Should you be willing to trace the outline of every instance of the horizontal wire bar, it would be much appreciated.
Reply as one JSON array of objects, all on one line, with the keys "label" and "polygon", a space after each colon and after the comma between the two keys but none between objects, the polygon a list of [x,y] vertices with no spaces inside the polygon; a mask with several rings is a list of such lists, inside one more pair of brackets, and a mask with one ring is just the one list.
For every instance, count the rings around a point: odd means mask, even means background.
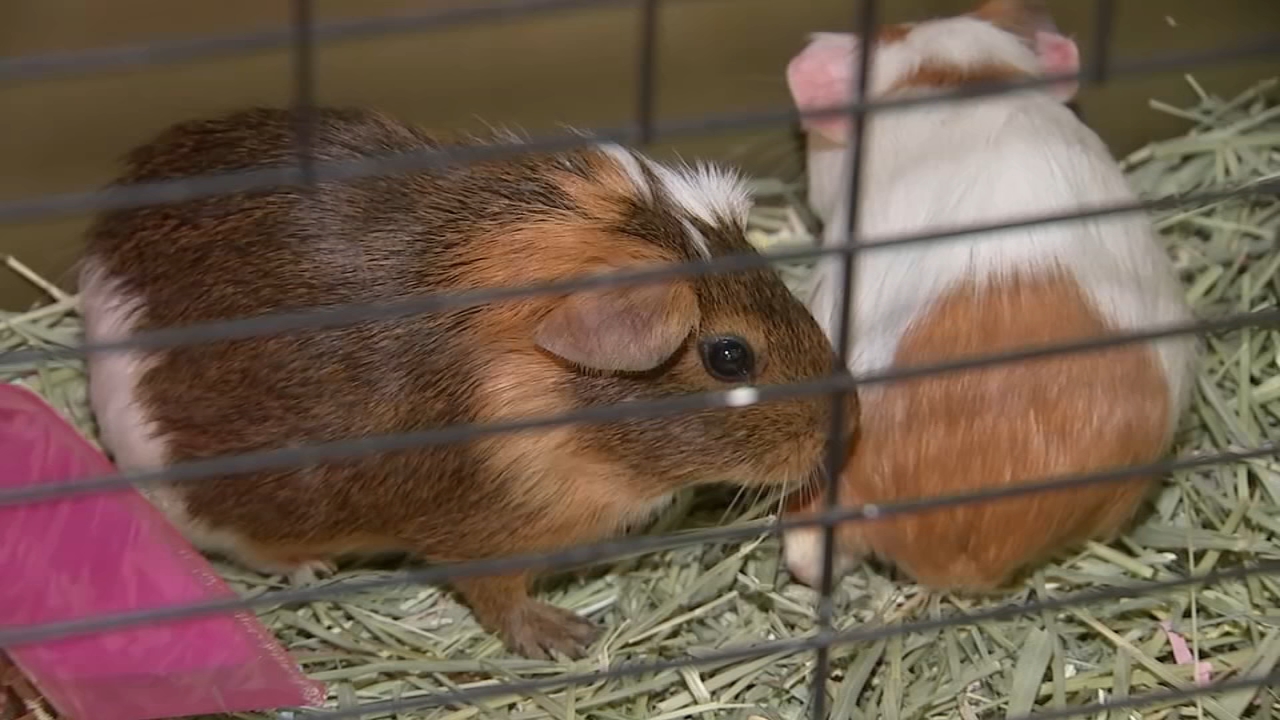
[{"label": "horizontal wire bar", "polygon": [[[588,407],[564,413],[501,422],[456,424],[426,431],[388,434],[180,462],[161,469],[119,473],[51,485],[38,485],[0,491],[0,507],[164,482],[185,482],[316,463],[460,442],[478,437],[584,423],[597,423],[656,418],[681,413],[741,407],[741,399],[734,390],[687,394],[653,401],[631,401]],[[870,373],[831,375],[822,380],[755,387],[758,404],[926,376],[1053,356],[1075,354],[1179,336],[1262,326],[1280,326],[1280,309],[1233,314],[1219,319],[1147,328],[1140,331],[1057,344],[1028,347],[1021,350],[980,355],[938,363],[889,368]]]},{"label": "horizontal wire bar", "polygon": [[1280,178],[1228,190],[1079,208],[1071,211],[1014,218],[1004,221],[922,231],[879,240],[821,247],[811,245],[787,251],[753,252],[721,256],[712,260],[675,263],[661,269],[600,273],[556,282],[428,294],[412,299],[378,303],[356,303],[299,311],[271,313],[237,319],[197,323],[181,327],[141,332],[121,341],[79,344],[72,347],[38,348],[0,352],[0,367],[84,357],[91,353],[131,350],[152,350],[308,330],[330,329],[369,321],[388,320],[411,315],[472,307],[482,304],[607,287],[617,287],[764,268],[776,263],[861,253],[924,242],[957,239],[968,235],[1155,210],[1191,204],[1210,203],[1237,197],[1280,193]]},{"label": "horizontal wire bar", "polygon": [[1114,85],[1116,78],[1133,75],[1138,76],[1183,69],[1201,69],[1231,61],[1242,61],[1276,53],[1278,35],[1267,34],[1226,47],[1190,52],[1151,53],[1141,58],[1119,61],[1107,68],[1106,85]]},{"label": "horizontal wire bar", "polygon": [[[1019,616],[1088,605],[1140,594],[1150,596],[1162,591],[1280,572],[1280,561],[1271,561],[1249,568],[1237,568],[1200,575],[1137,585],[1074,593],[1069,596],[1017,605],[1006,604],[996,608],[944,618],[921,620],[890,626],[866,627],[800,638],[764,642],[753,645],[728,648],[696,657],[624,664],[603,670],[552,677],[506,682],[488,686],[439,691],[431,697],[372,702],[353,708],[333,712],[311,711],[305,715],[332,720],[358,717],[365,714],[394,712],[439,707],[463,702],[470,703],[505,694],[537,692],[562,685],[587,685],[602,681],[728,661],[752,659],[775,654],[813,650],[823,645],[834,647],[977,623],[1008,619]],[[1185,690],[1201,694],[1216,692],[1211,686]]]},{"label": "horizontal wire bar", "polygon": [[1270,687],[1280,680],[1280,670],[1272,670],[1262,677],[1221,680],[1206,685],[1170,690],[1153,691],[1123,698],[1031,713],[1014,718],[1010,720],[1057,720],[1098,714],[1112,710],[1135,709],[1158,703],[1164,703],[1191,700],[1217,694],[1243,690],[1258,690]]},{"label": "horizontal wire bar", "polygon": [[[80,75],[152,66],[169,66],[179,63],[285,48],[291,41],[291,30],[287,25],[244,32],[186,38],[142,44],[94,48],[83,50],[23,55],[0,58],[0,83],[28,82],[66,75]],[[635,0],[520,0],[479,6],[396,14],[391,16],[337,21],[315,25],[316,39],[333,43],[377,36],[434,31],[462,25],[483,23],[494,24],[508,19],[533,15],[548,15],[569,10],[594,9],[629,4]],[[1224,59],[1240,58],[1244,47],[1237,45],[1222,50],[1216,57]],[[687,4],[694,0],[678,0]]]},{"label": "horizontal wire bar", "polygon": [[[1079,82],[1082,88],[1100,86],[1086,70],[1074,73],[1046,74],[1036,78],[973,83],[960,88],[924,95],[883,99],[798,111],[793,108],[708,115],[693,119],[673,122],[660,127],[662,137],[676,137],[714,132],[757,129],[790,124],[802,119],[817,119],[843,115],[850,116],[861,108],[868,114],[906,108],[980,99],[1028,89],[1042,88],[1068,81]],[[1231,61],[1280,55],[1280,35],[1269,33],[1230,46],[1201,51],[1187,51],[1148,55],[1141,58],[1114,62],[1108,69],[1107,86],[1115,85],[1115,78],[1145,76],[1165,72],[1198,70]],[[0,222],[5,217],[0,211]]]},{"label": "horizontal wire bar", "polygon": [[[70,214],[171,203],[234,192],[264,191],[272,188],[302,186],[305,180],[295,166],[279,166],[192,178],[148,182],[87,191],[49,194],[0,203],[0,223],[29,222],[51,215]],[[319,181],[346,180],[412,171],[421,171],[520,153],[567,150],[603,141],[630,143],[639,137],[641,129],[631,125],[620,128],[601,129],[589,135],[579,133],[557,134],[524,142],[418,151],[354,160],[316,162],[315,168]],[[800,118],[822,117],[857,112],[875,113],[894,109],[999,95],[1019,90],[1047,86],[1067,80],[1090,83],[1087,73],[1055,74],[1016,82],[988,83],[933,95],[866,102],[802,112],[793,109],[712,115],[676,123],[654,123],[652,139],[656,141],[675,137],[794,124]],[[1111,77],[1204,66],[1217,60],[1280,54],[1280,36],[1272,36],[1205,53],[1188,53],[1127,63],[1118,63],[1112,69]]]},{"label": "horizontal wire bar", "polygon": [[973,492],[779,518],[767,525],[748,527],[722,527],[692,532],[634,536],[583,544],[559,551],[517,554],[481,560],[452,563],[396,573],[390,577],[339,582],[328,586],[268,592],[251,598],[232,598],[53,622],[13,629],[0,627],[0,648],[91,633],[150,622],[198,617],[214,613],[332,598],[409,583],[424,584],[447,582],[457,578],[592,565],[636,555],[701,544],[735,542],[781,534],[790,530],[856,522],[1041,493],[1116,482],[1137,476],[1156,475],[1277,455],[1277,447],[1266,447],[1166,460],[1148,464],[1066,476]]},{"label": "horizontal wire bar", "polygon": [[[177,63],[286,48],[292,41],[292,30],[287,25],[244,32],[141,44],[19,56],[0,59],[0,83],[26,82],[70,74],[84,75],[141,66],[169,66]],[[460,25],[486,23],[490,25],[512,18],[570,10],[602,8],[628,4],[635,0],[519,0],[476,6],[398,14],[389,16],[337,21],[315,25],[315,39],[337,42],[375,36],[431,31]]]}]

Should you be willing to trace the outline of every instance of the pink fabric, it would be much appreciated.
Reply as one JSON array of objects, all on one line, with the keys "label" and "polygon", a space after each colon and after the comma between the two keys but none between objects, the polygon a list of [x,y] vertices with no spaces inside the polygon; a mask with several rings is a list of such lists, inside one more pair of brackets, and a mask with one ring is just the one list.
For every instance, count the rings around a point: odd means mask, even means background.
[{"label": "pink fabric", "polygon": [[[13,661],[61,713],[78,720],[138,720],[316,705],[324,700],[324,685],[307,679],[285,651],[250,611],[147,624],[4,649]],[[5,629],[235,596],[213,569],[135,489],[128,488],[107,493],[85,494],[62,500],[0,507],[0,626]],[[0,385],[0,489],[84,479],[114,472],[113,465],[37,395],[20,387]]]}]

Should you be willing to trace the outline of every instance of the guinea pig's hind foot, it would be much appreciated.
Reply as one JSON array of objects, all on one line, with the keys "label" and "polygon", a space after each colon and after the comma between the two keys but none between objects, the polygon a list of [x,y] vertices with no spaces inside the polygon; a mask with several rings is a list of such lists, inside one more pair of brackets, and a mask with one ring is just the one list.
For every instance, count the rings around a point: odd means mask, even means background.
[{"label": "guinea pig's hind foot", "polygon": [[584,657],[603,631],[599,626],[574,612],[532,599],[528,594],[526,579],[522,577],[474,578],[455,581],[455,586],[467,600],[481,625],[498,634],[510,651],[531,659],[551,660],[556,653],[575,660]]},{"label": "guinea pig's hind foot", "polygon": [[509,618],[502,633],[504,641],[513,651],[532,659],[551,659],[555,652],[572,659],[579,659],[585,656],[592,645],[601,633],[601,629],[591,621],[571,611],[528,598]]},{"label": "guinea pig's hind foot", "polygon": [[236,559],[242,564],[264,575],[281,575],[293,586],[306,586],[333,575],[338,571],[335,562],[318,557],[304,558],[280,555],[256,546],[251,546],[246,543],[237,549]]}]

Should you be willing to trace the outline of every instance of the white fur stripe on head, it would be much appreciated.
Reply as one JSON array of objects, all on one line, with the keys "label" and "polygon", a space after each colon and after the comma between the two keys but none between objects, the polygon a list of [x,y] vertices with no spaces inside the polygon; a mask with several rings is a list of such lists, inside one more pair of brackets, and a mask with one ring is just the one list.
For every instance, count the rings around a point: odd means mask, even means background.
[{"label": "white fur stripe on head", "polygon": [[682,225],[688,238],[699,256],[705,259],[710,259],[711,255],[710,247],[706,238],[689,220],[682,218]]},{"label": "white fur stripe on head", "polygon": [[740,175],[731,169],[708,163],[668,165],[652,160],[619,145],[608,143],[599,145],[600,150],[617,164],[634,186],[639,196],[646,199],[654,199],[655,190],[660,191],[675,208],[688,216],[682,222],[689,242],[697,255],[710,259],[711,253],[707,239],[690,220],[694,219],[712,226],[733,226],[739,230],[745,229],[752,204],[750,192]]},{"label": "white fur stripe on head", "polygon": [[637,156],[628,149],[615,144],[610,143],[601,145],[599,149],[617,163],[635,187],[641,197],[648,199],[652,197],[652,190],[649,185],[649,180]]},{"label": "white fur stripe on head", "polygon": [[745,226],[752,203],[748,188],[737,173],[729,169],[707,163],[699,163],[693,166],[683,165],[670,167],[657,163],[650,163],[673,202],[697,219],[712,225],[732,224]]}]

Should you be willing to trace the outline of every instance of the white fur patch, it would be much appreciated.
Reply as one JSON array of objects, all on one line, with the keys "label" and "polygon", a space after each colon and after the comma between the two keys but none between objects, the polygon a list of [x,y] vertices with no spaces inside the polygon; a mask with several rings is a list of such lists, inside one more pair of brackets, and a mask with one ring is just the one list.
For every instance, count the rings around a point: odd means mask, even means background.
[{"label": "white fur patch", "polygon": [[[740,229],[745,228],[752,203],[750,191],[736,171],[708,163],[701,163],[691,166],[683,164],[671,166],[646,158],[622,146],[609,143],[599,145],[599,149],[621,168],[642,199],[654,199],[654,188],[644,170],[646,166],[656,178],[662,192],[677,208],[693,218],[712,226],[731,225]],[[710,260],[711,252],[706,237],[687,219],[683,224],[688,239],[697,255]]]},{"label": "white fur patch", "polygon": [[709,244],[706,238],[689,220],[682,218],[682,226],[684,229],[687,237],[700,257],[707,259],[711,259],[711,253]]},{"label": "white fur patch", "polygon": [[737,408],[748,407],[757,404],[760,398],[760,393],[758,388],[747,386],[730,389],[724,393],[727,406]]},{"label": "white fur patch", "polygon": [[[153,362],[143,351],[128,350],[90,353],[87,359],[88,389],[90,404],[97,418],[102,443],[114,457],[117,465],[123,469],[158,469],[167,462],[166,452],[153,427],[135,398],[136,386]],[[92,344],[113,343],[128,340],[142,306],[141,298],[131,297],[95,260],[87,259],[81,267],[79,282],[81,311],[84,319],[85,340]]]},{"label": "white fur patch", "polygon": [[651,162],[651,166],[673,202],[692,216],[710,225],[721,225],[730,224],[740,227],[745,227],[752,204],[750,192],[740,176],[734,171],[721,166],[708,163],[672,166]]},{"label": "white fur patch", "polygon": [[653,193],[641,162],[634,153],[628,149],[618,145],[610,143],[599,146],[600,151],[606,154],[618,164],[632,183],[641,197],[647,199],[651,199]]},{"label": "white fur patch", "polygon": [[[785,531],[782,536],[783,559],[788,571],[797,582],[815,588],[821,586],[824,551],[824,534],[821,527],[803,527]],[[832,575],[833,579],[838,579],[852,569],[852,562],[837,551],[833,558]]]},{"label": "white fur patch", "polygon": [[[155,355],[138,350],[90,353],[87,360],[88,394],[103,446],[113,457],[114,462],[121,471],[161,470],[169,461],[168,451],[154,424],[146,415],[136,396],[138,384],[155,362]],[[126,341],[132,334],[142,307],[142,299],[131,295],[97,262],[89,257],[81,266],[79,277],[80,302],[86,342],[96,344]],[[137,488],[192,544],[204,551],[234,554],[240,544],[233,534],[210,528],[190,517],[181,489],[175,486],[152,484]]]}]

